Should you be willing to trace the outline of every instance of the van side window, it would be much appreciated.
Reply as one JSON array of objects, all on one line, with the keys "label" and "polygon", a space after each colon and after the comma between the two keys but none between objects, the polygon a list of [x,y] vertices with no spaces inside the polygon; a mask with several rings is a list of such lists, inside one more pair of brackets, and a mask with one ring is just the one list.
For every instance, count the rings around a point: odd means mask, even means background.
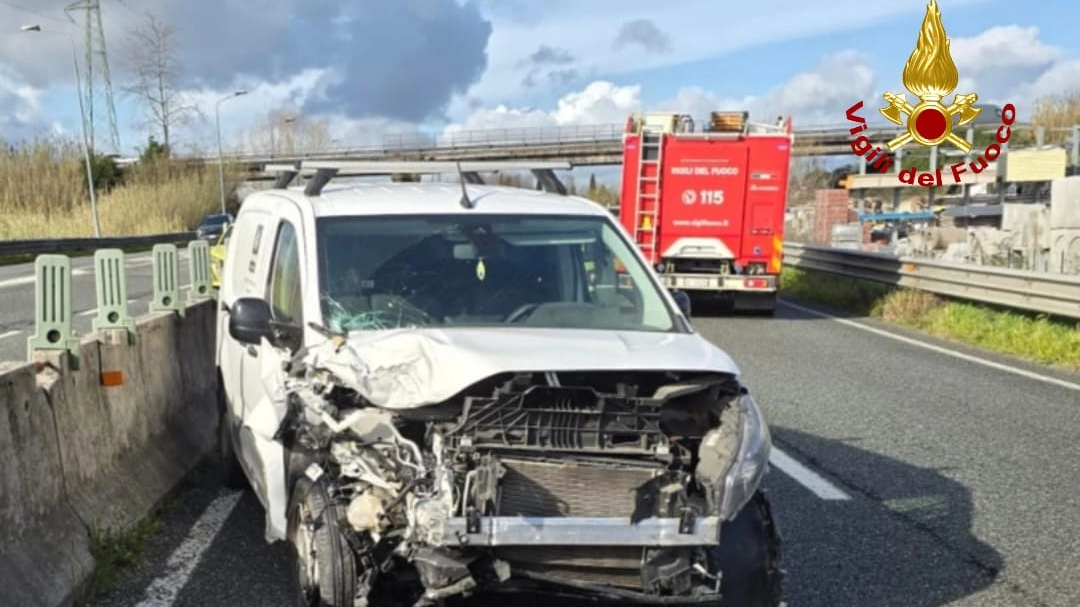
[{"label": "van side window", "polygon": [[289,222],[282,222],[278,230],[267,287],[267,300],[270,304],[274,319],[292,323],[303,324],[302,297],[298,244],[294,227]]}]

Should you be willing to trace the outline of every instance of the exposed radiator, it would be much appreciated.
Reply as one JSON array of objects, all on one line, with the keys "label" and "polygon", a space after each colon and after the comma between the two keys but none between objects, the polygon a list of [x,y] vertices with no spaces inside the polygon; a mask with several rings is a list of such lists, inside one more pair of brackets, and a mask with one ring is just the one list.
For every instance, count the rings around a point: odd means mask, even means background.
[{"label": "exposed radiator", "polygon": [[660,470],[656,467],[638,466],[608,466],[597,464],[580,464],[573,462],[548,463],[524,460],[502,459],[506,472],[500,483],[499,516],[585,517],[630,517],[635,507],[635,489],[648,481]]}]

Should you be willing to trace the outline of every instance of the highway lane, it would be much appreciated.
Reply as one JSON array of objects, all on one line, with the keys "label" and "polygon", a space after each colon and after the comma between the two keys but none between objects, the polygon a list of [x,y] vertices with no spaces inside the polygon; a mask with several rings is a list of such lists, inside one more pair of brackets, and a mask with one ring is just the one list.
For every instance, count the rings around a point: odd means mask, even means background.
[{"label": "highway lane", "polygon": [[[774,466],[766,482],[782,532],[791,607],[1063,606],[1080,604],[1080,581],[1073,575],[1080,558],[1080,498],[1076,498],[1080,450],[1074,438],[1080,403],[1080,379],[915,336],[915,343],[902,342],[858,327],[881,327],[871,322],[851,326],[785,305],[774,319],[735,318],[694,319],[697,328],[734,355],[770,421],[778,449],[851,499],[822,499],[804,473],[789,462]],[[212,468],[164,517],[164,531],[153,539],[144,565],[126,574],[119,589],[93,603],[97,607],[284,605],[288,587],[286,547],[262,542],[262,509],[250,494],[242,495],[215,536],[194,554],[183,542],[208,505],[223,498]],[[1008,371],[923,347],[924,342],[1014,369]],[[196,564],[180,577],[168,557],[177,551]]]},{"label": "highway lane", "polygon": [[[32,263],[0,267],[0,361],[16,361],[27,360],[27,339],[34,331],[34,300],[35,296],[34,267]],[[74,312],[73,325],[76,335],[87,335],[91,330],[91,324],[96,311],[93,257],[72,257],[72,279],[73,283],[72,304]],[[126,255],[127,288],[129,301],[129,313],[136,317],[146,314],[153,294],[152,271],[152,260],[150,252]],[[182,298],[187,298],[186,289],[190,279],[187,250],[180,250],[179,255],[179,274]]]}]

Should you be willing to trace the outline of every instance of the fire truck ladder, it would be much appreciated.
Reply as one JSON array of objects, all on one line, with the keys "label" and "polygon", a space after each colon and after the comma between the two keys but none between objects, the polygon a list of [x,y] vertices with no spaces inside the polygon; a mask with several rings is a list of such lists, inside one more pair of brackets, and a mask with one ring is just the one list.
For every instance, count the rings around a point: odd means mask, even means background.
[{"label": "fire truck ladder", "polygon": [[662,164],[663,132],[650,131],[647,127],[642,127],[640,138],[635,213],[635,233],[637,244],[651,263],[656,263],[659,257],[657,241],[660,205],[659,194],[659,183]]}]

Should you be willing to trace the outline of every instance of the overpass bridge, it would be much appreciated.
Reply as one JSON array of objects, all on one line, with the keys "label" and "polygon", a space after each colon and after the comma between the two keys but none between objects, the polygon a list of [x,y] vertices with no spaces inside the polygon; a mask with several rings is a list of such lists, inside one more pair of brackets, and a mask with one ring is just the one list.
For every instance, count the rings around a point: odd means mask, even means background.
[{"label": "overpass bridge", "polygon": [[[395,160],[470,161],[512,160],[531,161],[564,161],[576,166],[616,165],[621,163],[624,124],[611,124],[460,131],[443,135],[407,134],[386,134],[380,144],[364,146],[346,146],[303,153],[273,154],[263,152],[226,155],[227,160],[241,164],[251,172],[260,172],[264,165],[274,163],[292,163],[304,160]],[[852,156],[850,124],[836,124],[795,129],[794,156]],[[858,134],[868,136],[874,143],[882,143],[906,131],[898,127],[887,125],[872,127]],[[980,125],[976,130],[990,132],[995,131],[998,125]],[[191,159],[216,163],[215,156]],[[1013,128],[1014,132],[1031,127],[1017,123]]]}]

